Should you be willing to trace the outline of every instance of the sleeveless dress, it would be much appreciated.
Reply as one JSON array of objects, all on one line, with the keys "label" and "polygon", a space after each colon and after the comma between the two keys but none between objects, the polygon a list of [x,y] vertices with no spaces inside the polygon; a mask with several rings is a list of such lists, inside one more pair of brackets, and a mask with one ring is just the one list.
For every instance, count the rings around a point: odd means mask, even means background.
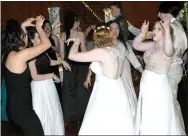
[{"label": "sleeveless dress", "polygon": [[182,130],[181,124],[179,124],[179,118],[175,113],[175,108],[173,102],[173,98],[171,90],[168,79],[168,71],[172,62],[171,58],[166,57],[161,49],[156,49],[145,52],[144,56],[144,60],[146,64],[145,70],[144,71],[142,75],[140,86],[140,92],[138,102],[137,112],[136,119],[136,134],[141,135],[185,135],[185,130]]},{"label": "sleeveless dress", "polygon": [[[43,131],[42,126],[38,117],[33,109],[32,103],[31,86],[30,88],[31,78],[30,71],[28,67],[25,69],[23,73],[17,74],[19,73],[15,73],[11,72],[5,65],[4,73],[5,81],[7,89],[7,112],[10,120],[14,123],[21,127],[21,128],[26,136],[44,136],[44,132]],[[7,59],[8,53],[7,56],[5,56]]]},{"label": "sleeveless dress", "polygon": [[[129,102],[127,97],[128,97],[126,92],[122,81],[121,76],[116,79],[109,78],[103,75],[103,69],[100,62],[92,62],[91,67],[90,65],[91,70],[95,73],[96,77],[95,83],[87,108],[83,121],[82,125],[79,132],[79,135],[133,135],[135,134]],[[115,49],[117,53],[117,51],[115,48],[106,47],[111,51],[109,52],[114,52]],[[117,57],[120,59],[124,59],[123,57],[119,56]],[[115,57],[117,54],[115,52]]]},{"label": "sleeveless dress", "polygon": [[[33,80],[31,83],[32,96],[33,100],[33,107],[41,122],[43,127],[44,133],[46,135],[64,135],[64,124],[63,115],[60,102],[56,88],[54,82],[52,78],[50,78],[45,80],[35,81]],[[50,60],[47,55],[48,54],[44,53],[42,54],[36,58],[36,62],[35,62],[38,74],[47,74],[49,73],[48,70],[50,67]]]},{"label": "sleeveless dress", "polygon": [[[68,59],[68,55],[71,47],[73,43],[70,43],[68,47],[65,43],[65,53],[64,60],[70,65],[71,69],[71,71],[66,71],[63,66],[63,79],[62,88],[61,101],[63,110],[64,120],[67,121],[82,121],[89,99],[91,92],[92,91],[87,91],[89,90],[84,87],[84,82],[86,78],[88,71],[88,67],[89,63],[83,63],[72,61]],[[70,36],[67,36],[67,40],[69,37]]]}]

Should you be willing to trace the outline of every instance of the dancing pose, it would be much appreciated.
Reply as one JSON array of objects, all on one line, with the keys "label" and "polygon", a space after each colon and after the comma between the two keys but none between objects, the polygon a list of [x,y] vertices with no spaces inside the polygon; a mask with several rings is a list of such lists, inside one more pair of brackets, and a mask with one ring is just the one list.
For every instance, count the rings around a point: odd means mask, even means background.
[{"label": "dancing pose", "polygon": [[[21,27],[23,28],[24,34],[21,33],[21,29],[18,31],[5,31],[2,35],[2,39],[7,43],[3,43],[5,50],[5,54],[3,58],[4,69],[4,73],[5,81],[7,89],[7,110],[9,117],[10,120],[14,123],[21,127],[21,128],[26,136],[44,136],[44,134],[42,126],[40,121],[38,117],[33,109],[32,103],[31,86],[30,87],[31,80],[31,76],[29,68],[27,62],[33,58],[34,58],[44,52],[49,48],[50,48],[50,42],[48,38],[42,28],[42,26],[44,19],[42,16],[38,16],[35,20],[35,18],[29,18],[25,21],[23,22]],[[27,40],[26,27],[31,26],[35,26],[31,23],[36,20],[36,28],[38,32],[41,39],[41,43],[37,46],[31,47],[33,48],[26,48],[27,44]]]},{"label": "dancing pose", "polygon": [[[31,87],[33,103],[33,108],[38,116],[42,124],[44,130],[44,134],[47,135],[64,135],[64,127],[63,116],[60,102],[56,88],[53,80],[59,84],[60,80],[57,75],[53,73],[49,73],[51,70],[51,66],[62,64],[66,67],[66,62],[62,61],[52,60],[45,51],[44,53],[29,62],[29,66],[31,73],[31,75],[33,80],[31,83]],[[38,46],[41,42],[39,35],[34,27],[30,27],[28,30],[28,34],[30,42],[32,42],[33,46]]]},{"label": "dancing pose", "polygon": [[96,78],[92,93],[89,101],[83,121],[78,135],[135,135],[134,127],[131,114],[130,107],[125,89],[121,78],[123,70],[123,66],[124,56],[125,52],[120,50],[116,49],[113,43],[113,37],[109,27],[103,25],[99,25],[96,29],[94,33],[94,42],[97,48],[87,52],[78,52],[79,45],[83,39],[83,37],[67,39],[69,40],[66,42],[75,41],[71,48],[69,55],[69,59],[79,62],[93,62],[90,66],[91,70],[96,74]]},{"label": "dancing pose", "polygon": [[140,91],[137,110],[136,121],[136,133],[142,135],[185,135],[185,131],[181,131],[181,126],[178,122],[174,107],[172,94],[167,75],[171,65],[173,61],[173,56],[175,52],[175,49],[173,45],[174,38],[173,29],[170,25],[170,17],[165,16],[164,21],[165,22],[159,21],[156,22],[152,32],[153,34],[153,41],[147,42],[142,41],[149,28],[149,22],[146,23],[146,21],[142,24],[141,33],[137,36],[133,42],[133,47],[137,50],[145,52],[144,56],[144,60],[146,64],[145,70],[142,75],[140,86]]}]

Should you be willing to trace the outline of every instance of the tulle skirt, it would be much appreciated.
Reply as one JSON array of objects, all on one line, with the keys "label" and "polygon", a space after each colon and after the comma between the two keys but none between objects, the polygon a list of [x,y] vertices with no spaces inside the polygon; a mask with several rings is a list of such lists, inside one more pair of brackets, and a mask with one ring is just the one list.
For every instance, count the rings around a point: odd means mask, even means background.
[{"label": "tulle skirt", "polygon": [[52,79],[45,79],[47,80],[37,81],[32,81],[31,83],[33,102],[33,107],[40,120],[43,127],[44,133],[46,135],[64,135],[64,123],[62,110],[59,99],[57,91],[54,83]]},{"label": "tulle skirt", "polygon": [[180,126],[181,126],[178,122],[175,112],[172,96],[171,90],[169,85],[168,80],[167,74],[159,74],[149,71],[145,70],[142,76],[140,87],[140,92],[139,96],[138,103],[136,118],[136,133],[139,135],[185,135],[185,132],[182,132]]}]

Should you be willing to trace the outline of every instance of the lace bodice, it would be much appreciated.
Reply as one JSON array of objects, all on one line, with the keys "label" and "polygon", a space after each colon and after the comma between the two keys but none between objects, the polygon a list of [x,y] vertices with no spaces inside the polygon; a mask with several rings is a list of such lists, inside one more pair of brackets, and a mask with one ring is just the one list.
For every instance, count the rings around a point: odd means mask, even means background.
[{"label": "lace bodice", "polygon": [[146,63],[145,69],[148,70],[158,73],[167,73],[169,69],[172,62],[172,59],[164,55],[163,51],[161,50],[163,49],[154,49],[149,51],[148,51],[144,53],[144,57],[145,65]]},{"label": "lace bodice", "polygon": [[91,70],[97,75],[102,75],[109,78],[114,79],[119,79],[117,78],[121,77],[123,69],[124,53],[125,55],[124,51],[117,49],[117,47],[106,47],[106,48],[109,52],[109,57],[105,63],[105,64],[100,63],[102,62],[92,62],[90,66]]}]

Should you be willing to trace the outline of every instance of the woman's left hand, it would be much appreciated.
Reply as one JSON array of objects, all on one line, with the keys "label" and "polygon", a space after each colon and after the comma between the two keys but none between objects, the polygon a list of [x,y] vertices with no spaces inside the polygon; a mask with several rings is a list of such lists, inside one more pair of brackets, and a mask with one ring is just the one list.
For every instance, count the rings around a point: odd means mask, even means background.
[{"label": "woman's left hand", "polygon": [[162,24],[164,29],[168,29],[170,27],[171,21],[170,17],[168,16],[166,16],[163,23]]}]

